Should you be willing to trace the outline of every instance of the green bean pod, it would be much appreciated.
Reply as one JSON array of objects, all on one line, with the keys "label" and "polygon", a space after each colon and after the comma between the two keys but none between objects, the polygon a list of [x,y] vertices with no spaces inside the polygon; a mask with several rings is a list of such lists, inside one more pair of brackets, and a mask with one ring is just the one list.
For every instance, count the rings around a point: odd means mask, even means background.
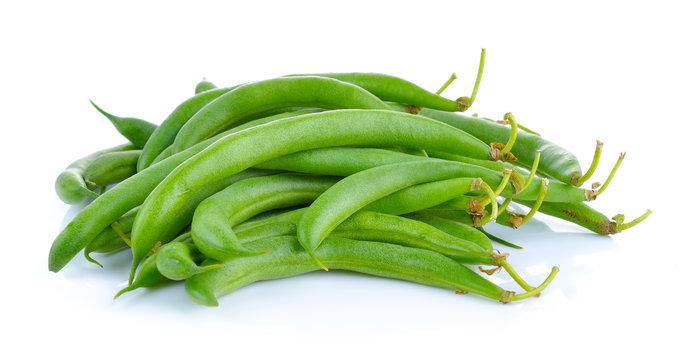
[{"label": "green bean pod", "polygon": [[[497,286],[456,261],[430,250],[410,248],[393,244],[359,241],[330,237],[316,251],[316,255],[328,268],[353,271],[383,277],[408,281],[426,285],[449,289],[453,291],[473,293],[505,303],[531,296],[541,291],[555,275],[555,270],[544,284],[532,292],[516,295]],[[235,257],[223,262],[224,267],[190,277],[185,284],[187,295],[194,301],[203,305],[218,306],[217,297],[257,281],[285,278],[318,270],[320,267],[314,264],[308,253],[299,244],[297,238],[292,236],[262,239],[253,243],[253,247],[272,251],[259,257]]]},{"label": "green bean pod", "polygon": [[[399,112],[379,110],[335,110],[283,119],[228,135],[215,142],[174,170],[150,193],[142,207],[132,229],[133,273],[142,259],[158,242],[165,243],[170,238],[165,234],[167,228],[173,225],[177,213],[187,206],[198,190],[220,179],[229,177],[252,166],[277,157],[309,149],[336,146],[377,146],[386,147],[399,145],[409,148],[431,148],[447,152],[472,154],[476,157],[488,158],[490,148],[462,132],[445,124],[429,119]],[[246,251],[242,248],[237,253]]]},{"label": "green bean pod", "polygon": [[376,97],[360,87],[333,79],[327,78],[310,76],[312,77],[300,77],[278,78],[251,83],[241,86],[230,92],[221,96],[200,110],[181,128],[174,141],[173,152],[178,152],[191,146],[196,143],[238,123],[283,112],[287,109],[297,107],[307,108],[338,109],[390,109],[387,105]]},{"label": "green bean pod", "polygon": [[385,101],[395,102],[417,106],[452,112],[459,111],[459,106],[458,101],[448,99],[427,90],[411,82],[401,78],[385,74],[377,73],[359,73],[328,73],[312,74],[290,75],[288,76],[318,76],[332,78],[359,86]]},{"label": "green bean pod", "polygon": [[55,182],[55,191],[62,201],[69,204],[75,204],[84,200],[89,196],[98,197],[98,194],[89,189],[83,178],[83,173],[88,166],[98,157],[106,153],[129,150],[134,148],[134,144],[126,144],[98,151],[79,159],[72,163],[63,171],[59,174]]},{"label": "green bean pod", "polygon": [[[578,160],[573,154],[552,142],[533,134],[518,130],[517,139],[511,151],[517,158],[519,163],[526,167],[531,167],[534,161],[536,150],[541,150],[541,156],[538,168],[538,172],[569,185],[582,174]],[[511,129],[509,125],[504,125],[488,120],[457,113],[451,113],[427,109],[423,109],[419,114],[432,118],[468,132],[486,143],[496,142],[506,143],[510,136]]]},{"label": "green bean pod", "polygon": [[237,182],[208,198],[199,204],[194,213],[192,224],[192,231],[194,242],[198,249],[207,256],[220,261],[236,254],[236,249],[242,248],[234,232],[232,227],[261,212],[277,208],[286,207],[311,203],[319,195],[340,179],[333,177],[316,176],[293,174],[276,174]]},{"label": "green bean pod", "polygon": [[120,182],[136,174],[136,165],[142,150],[128,150],[124,151],[112,152],[103,154],[96,158],[84,171],[83,176],[86,183],[93,184],[93,186],[105,186]]},{"label": "green bean pod", "polygon": [[198,94],[206,91],[216,89],[217,87],[216,85],[209,81],[204,78],[196,85],[194,94]]},{"label": "green bean pod", "polygon": [[141,119],[129,117],[119,117],[106,112],[95,104],[94,102],[89,100],[96,110],[106,117],[114,126],[121,135],[122,135],[135,145],[137,149],[142,149],[152,134],[156,130],[157,125],[151,123]]},{"label": "green bean pod", "polygon": [[367,211],[358,211],[341,223],[331,232],[331,236],[359,240],[389,243],[410,247],[432,250],[462,263],[493,265],[491,242],[479,243],[473,239],[475,234],[469,234],[465,237],[456,237],[426,223],[403,217]]},{"label": "green bean pod", "polygon": [[182,126],[195,114],[206,105],[218,97],[234,89],[234,87],[210,90],[197,94],[178,105],[174,110],[158,127],[151,135],[144,147],[137,166],[138,173],[150,166],[155,158],[165,149],[171,145]]}]

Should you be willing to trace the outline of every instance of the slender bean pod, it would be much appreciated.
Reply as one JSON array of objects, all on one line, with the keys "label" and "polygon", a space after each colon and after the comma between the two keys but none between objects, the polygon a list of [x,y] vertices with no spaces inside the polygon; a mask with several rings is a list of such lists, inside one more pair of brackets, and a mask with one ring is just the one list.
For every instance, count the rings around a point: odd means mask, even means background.
[{"label": "slender bean pod", "polygon": [[221,96],[196,113],[180,130],[174,141],[173,152],[178,152],[187,148],[238,123],[279,113],[295,107],[308,108],[312,107],[327,109],[390,109],[387,105],[376,97],[358,86],[329,78],[310,76],[312,77],[297,77],[279,78],[251,83],[241,86]]},{"label": "slender bean pod", "polygon": [[[550,282],[557,271],[556,267],[544,283],[530,292],[518,295],[497,286],[456,261],[430,250],[412,248],[391,244],[350,240],[331,237],[326,240],[317,250],[316,256],[321,259],[329,268],[354,271],[372,275],[415,282],[420,284],[445,288],[455,291],[473,293],[506,303],[538,294]],[[262,256],[252,258],[238,257],[227,260],[221,268],[193,276],[186,280],[186,292],[193,301],[203,305],[218,306],[217,297],[257,281],[285,278],[318,270],[319,266],[315,265],[307,251],[302,248],[295,237],[277,237],[259,240],[259,246],[263,249],[272,249],[272,251]]]}]

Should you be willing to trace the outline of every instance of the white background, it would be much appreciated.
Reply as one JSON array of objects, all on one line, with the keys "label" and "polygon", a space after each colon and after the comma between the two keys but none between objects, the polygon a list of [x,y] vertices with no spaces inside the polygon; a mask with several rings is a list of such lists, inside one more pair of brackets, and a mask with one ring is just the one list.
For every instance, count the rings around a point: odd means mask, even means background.
[{"label": "white background", "polygon": [[[0,354],[42,355],[57,358],[117,358],[142,356],[236,358],[264,356],[294,358],[400,357],[561,358],[633,355],[656,357],[677,354],[684,342],[685,280],[684,190],[686,65],[684,11],[677,2],[589,1],[512,4],[508,2],[295,2],[125,2],[28,1],[18,5],[0,5],[0,76],[2,169],[2,290]],[[575,153],[584,167],[589,163],[596,138],[606,143],[595,181],[603,180],[621,150],[628,154],[610,189],[592,205],[610,216],[621,212],[632,218],[651,208],[655,213],[642,225],[612,237],[595,236],[583,229],[543,215],[517,231],[494,230],[527,248],[511,252],[510,260],[530,283],[539,283],[554,264],[562,271],[541,297],[505,306],[482,298],[402,282],[344,273],[316,273],[291,279],[254,284],[222,298],[218,308],[204,308],[188,300],[181,285],[150,291],[141,290],[111,300],[127,279],[129,253],[100,257],[106,268],[100,269],[78,257],[58,274],[47,272],[47,253],[54,238],[79,208],[62,204],[53,191],[54,178],[71,161],[93,151],[124,142],[109,123],[91,108],[88,97],[110,112],[160,122],[179,103],[190,96],[202,76],[221,86],[293,73],[358,71],[382,72],[404,77],[429,89],[437,89],[453,71],[460,77],[444,94],[453,98],[470,94],[481,47],[487,48],[486,69],[473,112],[496,118],[511,110],[519,121]],[[508,289],[517,289],[502,273],[493,279]]]}]

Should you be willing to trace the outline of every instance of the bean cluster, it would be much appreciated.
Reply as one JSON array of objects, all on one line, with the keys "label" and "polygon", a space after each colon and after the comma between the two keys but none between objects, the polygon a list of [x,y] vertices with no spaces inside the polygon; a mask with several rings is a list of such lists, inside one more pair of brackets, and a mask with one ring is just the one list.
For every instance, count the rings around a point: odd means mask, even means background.
[{"label": "bean cluster", "polygon": [[[128,286],[115,295],[184,279],[187,295],[199,304],[218,305],[217,297],[256,281],[288,277],[317,270],[342,269],[476,294],[505,303],[538,295],[553,279],[558,270],[555,266],[542,285],[530,286],[507,262],[507,254],[494,250],[493,242],[516,248],[521,247],[487,233],[483,226],[492,222],[516,229],[529,221],[537,211],[575,223],[599,234],[615,234],[642,221],[650,212],[626,224],[622,215],[609,219],[587,204],[603,193],[623,158],[622,154],[604,184],[594,183],[587,189],[580,187],[592,176],[601,155],[602,143],[598,142],[591,167],[584,173],[573,154],[518,123],[510,112],[500,121],[463,114],[475,101],[484,63],[483,50],[473,94],[453,101],[440,95],[456,76],[452,76],[436,94],[398,77],[375,73],[299,74],[219,88],[204,79],[197,86],[195,95],[178,105],[159,126],[140,119],[115,116],[94,105],[130,143],[95,152],[72,163],[56,178],[57,195],[69,205],[92,199],[60,233],[50,249],[49,270],[57,272],[82,250],[89,261],[100,265],[91,255],[131,249],[133,259]],[[524,291],[518,294],[495,285],[486,275],[503,268]],[[526,215],[507,210],[511,202],[531,209]]]}]

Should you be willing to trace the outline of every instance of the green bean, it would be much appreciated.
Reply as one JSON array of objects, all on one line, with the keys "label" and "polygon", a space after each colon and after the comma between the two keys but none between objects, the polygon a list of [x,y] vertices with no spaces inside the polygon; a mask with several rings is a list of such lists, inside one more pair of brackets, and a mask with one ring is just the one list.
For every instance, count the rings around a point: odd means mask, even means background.
[{"label": "green bean", "polygon": [[446,111],[459,111],[459,103],[455,100],[450,100],[429,91],[411,82],[401,78],[385,74],[377,73],[319,73],[317,74],[296,74],[287,76],[317,76],[335,79],[356,85],[368,91],[382,100],[396,102],[421,107],[426,107]]},{"label": "green bean", "polygon": [[[551,281],[559,269],[555,267],[543,284],[529,292],[517,295],[512,292],[504,290],[457,262],[433,251],[405,247],[393,244],[358,241],[331,237],[326,240],[317,250],[316,256],[321,259],[329,268],[354,271],[372,275],[415,282],[420,284],[450,289],[454,291],[474,293],[506,303],[526,298],[540,293]],[[284,278],[318,270],[318,266],[313,263],[308,252],[301,247],[295,237],[275,237],[252,242],[264,249],[272,249],[272,251],[262,256],[250,258],[240,257],[231,258],[224,262],[224,267],[190,277],[185,283],[187,295],[194,301],[203,305],[218,306],[217,297],[257,281]]]},{"label": "green bean", "polygon": [[199,204],[194,213],[192,224],[192,231],[194,242],[200,251],[210,258],[224,260],[228,257],[236,254],[236,249],[243,250],[232,228],[232,227],[261,212],[272,209],[311,203],[319,195],[339,180],[334,177],[329,177],[292,174],[276,174],[237,182],[208,198]]},{"label": "green bean", "polygon": [[241,86],[217,99],[199,111],[182,127],[174,141],[173,152],[178,152],[235,124],[283,112],[287,109],[295,107],[313,107],[327,109],[339,109],[343,108],[358,109],[390,109],[387,105],[376,97],[360,87],[333,79],[312,76],[310,77],[300,77],[278,78],[251,83]]},{"label": "green bean", "polygon": [[196,85],[195,89],[195,93],[196,95],[202,92],[215,89],[217,88],[217,86],[204,78]]},{"label": "green bean", "polygon": [[485,247],[469,238],[454,236],[423,222],[398,216],[366,211],[358,211],[342,222],[331,232],[331,236],[360,240],[390,243],[435,251],[462,263],[495,265],[491,244]]},{"label": "green bean", "polygon": [[132,176],[136,173],[136,165],[142,150],[128,150],[106,153],[101,155],[95,159],[84,171],[83,176],[86,183],[95,186],[105,186],[120,182]]},{"label": "green bean", "polygon": [[[439,160],[424,160],[420,161],[386,165],[362,171],[341,180],[318,197],[316,201],[306,210],[298,224],[298,238],[305,249],[317,260],[314,256],[314,251],[324,239],[332,230],[353,213],[370,203],[392,193],[412,185],[451,178],[467,177],[463,164]],[[467,186],[466,191],[479,189],[489,192],[488,186],[479,179],[475,179],[475,183]]]},{"label": "green bean", "polygon": [[[543,202],[538,210],[545,214],[559,218],[579,225],[601,235],[609,235],[618,233],[635,225],[647,218],[652,213],[649,209],[642,215],[636,219],[628,223],[623,223],[624,216],[618,215],[610,219],[585,203],[557,203]],[[534,201],[528,201],[518,200],[517,202],[529,207],[534,206]]]},{"label": "green bean", "polygon": [[156,265],[159,272],[165,277],[171,280],[183,280],[197,274],[219,268],[224,264],[215,264],[202,266],[198,266],[197,262],[204,260],[204,256],[197,249],[194,244],[190,243],[171,242],[160,247],[156,259]]},{"label": "green bean", "polygon": [[132,265],[132,276],[141,260],[157,242],[167,242],[166,229],[173,224],[177,213],[188,205],[197,190],[220,179],[228,177],[249,167],[276,157],[310,149],[333,146],[403,146],[409,148],[430,148],[448,152],[463,153],[486,159],[489,155],[489,147],[480,142],[472,143],[472,137],[449,126],[433,120],[392,111],[374,110],[338,110],[292,117],[238,132],[223,137],[170,173],[150,194],[143,205],[132,230],[132,247],[134,258]]},{"label": "green bean", "polygon": [[157,125],[151,123],[141,119],[129,117],[119,117],[106,112],[95,104],[94,102],[89,100],[93,106],[113,124],[119,133],[129,140],[138,149],[142,149],[152,134],[156,130]]},{"label": "green bean", "polygon": [[206,105],[220,96],[234,89],[234,87],[210,90],[200,93],[188,99],[177,106],[174,110],[160,125],[153,133],[147,141],[139,160],[137,167],[138,173],[150,166],[153,161],[162,151],[173,143],[174,139],[181,128],[193,115]]},{"label": "green bean", "polygon": [[55,183],[55,191],[62,201],[69,204],[75,204],[84,200],[89,196],[98,197],[98,194],[89,189],[83,178],[83,172],[93,161],[101,155],[106,153],[133,149],[135,145],[129,144],[126,144],[98,151],[79,159],[72,163],[63,171],[58,176]]}]

